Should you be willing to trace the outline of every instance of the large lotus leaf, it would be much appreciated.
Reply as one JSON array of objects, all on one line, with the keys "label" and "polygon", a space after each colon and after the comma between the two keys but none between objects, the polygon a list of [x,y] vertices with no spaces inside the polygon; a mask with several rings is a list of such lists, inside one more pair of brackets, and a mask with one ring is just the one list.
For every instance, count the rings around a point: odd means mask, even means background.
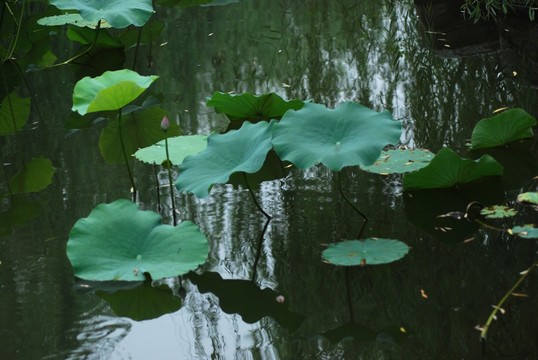
[{"label": "large lotus leaf", "polygon": [[333,171],[340,171],[344,166],[365,165],[371,165],[378,159],[384,146],[388,144],[394,144],[398,142],[401,134],[401,124],[393,120],[391,115],[388,111],[378,112],[358,104],[347,102],[333,110],[329,110],[323,105],[312,103],[305,103],[304,107],[297,111],[287,111],[278,124],[273,125],[273,137],[272,141],[276,152],[282,160],[288,160],[301,169],[307,169],[320,162]]},{"label": "large lotus leaf", "polygon": [[[168,138],[168,144],[170,160],[173,165],[180,165],[186,156],[194,155],[206,149],[207,147],[207,135],[187,135]],[[163,140],[151,146],[136,151],[135,156],[138,160],[151,164],[162,164],[166,159],[167,161],[166,154],[165,141]]]},{"label": "large lotus leaf", "polygon": [[5,135],[12,134],[23,128],[27,121],[30,113],[30,98],[20,98],[16,93],[12,93],[5,97],[0,105],[0,135]]},{"label": "large lotus leaf", "polygon": [[[170,127],[167,133],[163,132],[160,126],[161,122],[167,111],[157,107],[153,107],[136,112],[122,117],[121,131],[126,152],[129,155],[134,154],[137,150],[154,144],[163,139],[168,135],[179,135],[179,126],[174,122],[170,122]],[[101,153],[106,161],[110,163],[124,163],[124,159],[122,151],[119,128],[119,120],[116,119],[109,122],[106,127],[102,130],[99,142],[99,146]]]},{"label": "large lotus leaf", "polygon": [[246,323],[255,323],[265,317],[269,316],[278,322],[280,326],[292,331],[298,328],[304,320],[304,316],[300,314],[292,312],[288,310],[288,302],[284,296],[270,289],[260,289],[254,282],[246,280],[224,280],[218,273],[210,272],[206,272],[200,275],[192,272],[187,275],[189,280],[196,285],[201,293],[211,292],[219,298],[219,306],[225,313],[232,314],[239,314]]},{"label": "large lotus leaf", "polygon": [[304,102],[300,100],[295,100],[287,101],[283,99],[278,95],[274,93],[269,93],[255,96],[250,93],[245,93],[240,95],[230,94],[219,92],[215,92],[211,98],[208,98],[206,104],[215,108],[216,113],[225,113],[231,121],[247,120],[253,123],[263,120],[279,119],[290,109],[297,110],[303,107]]},{"label": "large lotus leaf", "polygon": [[83,19],[91,23],[95,23],[103,19],[113,27],[118,28],[124,28],[130,25],[140,26],[144,25],[153,13],[152,0],[59,0],[50,0],[50,4],[62,10],[78,10]]},{"label": "large lotus leaf", "polygon": [[22,193],[27,193],[41,191],[51,184],[55,170],[49,158],[39,157],[30,160],[21,171],[17,172],[9,181],[10,189],[13,194]]},{"label": "large lotus leaf", "polygon": [[85,77],[78,81],[74,87],[73,102],[73,111],[77,111],[82,115],[93,112],[112,110],[118,110],[137,98],[140,95],[159,77],[157,76],[142,76],[135,72],[127,69],[113,71],[107,71],[101,75],[95,78]]},{"label": "large lotus leaf", "polygon": [[406,174],[403,179],[403,185],[404,191],[412,190],[456,187],[460,185],[474,181],[483,177],[492,176],[501,176],[503,173],[503,167],[494,159],[488,155],[484,155],[477,160],[467,159],[462,158],[449,148],[443,148],[434,156],[429,165],[416,172]]},{"label": "large lotus leaf", "polygon": [[536,206],[538,206],[538,191],[534,191],[536,192],[527,192],[519,194],[517,198],[517,202],[524,204],[528,204]]},{"label": "large lotus leaf", "polygon": [[117,316],[128,317],[134,320],[139,321],[153,319],[169,313],[173,313],[181,308],[181,298],[175,296],[170,288],[165,284],[154,287],[147,281],[140,286],[138,286],[133,289],[123,289],[110,293],[102,291],[96,291],[96,294],[108,302],[111,308]]},{"label": "large lotus leaf", "polygon": [[524,226],[516,226],[509,230],[509,233],[516,235],[520,236],[519,237],[532,239],[533,238],[538,238],[538,228],[535,228],[533,224],[528,224]]},{"label": "large lotus leaf", "polygon": [[194,193],[197,197],[202,198],[209,196],[209,191],[214,183],[226,183],[231,175],[236,172],[254,173],[258,171],[264,163],[267,154],[272,147],[271,142],[271,127],[274,123],[261,122],[254,124],[246,121],[239,130],[233,130],[224,134],[213,134],[208,137],[207,149],[195,155],[186,157],[180,167],[180,174],[174,183],[179,191],[186,191]]},{"label": "large lotus leaf", "polygon": [[382,152],[380,158],[373,164],[369,166],[361,166],[361,169],[370,172],[384,175],[386,174],[411,172],[416,171],[428,165],[434,155],[429,150],[423,149],[417,149],[400,148],[396,149],[390,149]]},{"label": "large lotus leaf", "polygon": [[[38,24],[44,26],[61,26],[67,24],[76,25],[74,26],[83,27],[96,28],[98,21],[92,22],[83,19],[81,15],[77,13],[66,13],[66,14],[51,16],[42,18],[37,21]],[[112,26],[103,20],[100,25],[100,28],[111,28]]]},{"label": "large lotus leaf", "polygon": [[523,110],[518,108],[514,108],[505,111],[493,117],[480,120],[473,130],[471,140],[471,150],[490,147],[502,146],[516,140],[533,137],[532,126],[536,125],[536,119]]},{"label": "large lotus leaf", "polygon": [[186,220],[176,227],[162,224],[160,215],[151,211],[140,211],[135,203],[125,199],[121,199],[108,204],[99,204],[87,218],[79,219],[72,228],[67,245],[67,254],[76,276],[83,279],[104,281],[109,280],[139,281],[145,279],[143,273],[149,272],[153,279],[158,279],[180,275],[196,268],[206,260],[208,252],[208,241],[196,225]]},{"label": "large lotus leaf", "polygon": [[328,248],[323,251],[323,256],[326,261],[332,264],[337,265],[349,266],[386,264],[403,258],[408,252],[409,248],[406,244],[398,240],[386,239],[369,238],[364,240],[353,240],[343,241],[336,244],[330,244]]}]

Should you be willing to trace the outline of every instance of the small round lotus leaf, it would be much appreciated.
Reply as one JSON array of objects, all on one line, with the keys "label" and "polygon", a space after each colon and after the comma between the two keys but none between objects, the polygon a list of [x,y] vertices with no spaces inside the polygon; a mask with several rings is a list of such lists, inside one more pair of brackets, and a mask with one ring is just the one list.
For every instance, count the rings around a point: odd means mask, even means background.
[{"label": "small round lotus leaf", "polygon": [[361,169],[370,172],[380,174],[404,173],[416,171],[428,165],[434,155],[429,150],[423,149],[415,149],[399,148],[397,149],[390,149],[382,152],[380,158],[373,164],[369,166],[361,166]]},{"label": "small round lotus leaf", "polygon": [[533,224],[528,224],[522,227],[520,226],[516,226],[508,231],[512,234],[518,235],[519,237],[532,239],[533,238],[538,238],[538,228],[535,228]]},{"label": "small round lotus leaf", "polygon": [[280,158],[291,162],[301,169],[307,169],[318,163],[322,163],[333,171],[340,171],[344,166],[371,165],[378,159],[384,146],[397,143],[401,134],[401,127],[399,122],[394,121],[390,113],[385,111],[379,113],[356,103],[347,102],[332,110],[328,109],[323,105],[312,103],[307,103],[298,111],[289,110],[273,128],[273,145]]},{"label": "small round lotus leaf", "polygon": [[195,269],[206,260],[208,252],[208,241],[196,225],[186,220],[176,227],[162,224],[160,215],[151,211],[140,211],[135,203],[125,199],[121,199],[108,204],[99,204],[87,218],[79,219],[72,228],[67,245],[67,254],[77,277],[84,279],[102,281],[113,280],[140,281],[145,279],[143,273],[149,272],[154,280],[180,275]]},{"label": "small round lotus leaf", "polygon": [[118,28],[124,28],[130,25],[143,26],[154,12],[152,5],[152,0],[94,0],[90,1],[86,0],[50,0],[50,4],[62,10],[78,10],[83,19],[91,23],[96,23],[100,20],[103,19],[113,27]]},{"label": "small round lotus leaf", "polygon": [[352,240],[340,242],[336,244],[330,244],[328,248],[322,252],[325,260],[332,264],[337,265],[349,266],[385,264],[401,259],[408,253],[409,247],[404,243],[400,241],[391,239],[384,239],[368,238],[364,240]]},{"label": "small round lotus leaf", "polygon": [[518,213],[515,209],[504,206],[497,205],[493,205],[493,206],[486,207],[482,209],[481,209],[480,213],[486,217],[487,218],[502,218],[514,216]]},{"label": "small round lotus leaf", "polygon": [[114,71],[107,71],[101,75],[95,78],[85,77],[78,81],[74,88],[72,110],[78,112],[82,115],[94,112],[120,109],[134,100],[146,90],[159,76],[141,76],[136,72],[126,69]]},{"label": "small round lotus leaf", "polygon": [[[168,143],[170,160],[173,165],[179,165],[182,163],[186,156],[194,155],[206,149],[207,147],[207,135],[187,135],[185,136],[181,136],[168,138]],[[165,141],[163,140],[154,145],[140,149],[135,153],[135,157],[139,160],[151,164],[162,164],[166,159]]]},{"label": "small round lotus leaf", "polygon": [[536,192],[528,192],[522,193],[518,195],[517,200],[520,203],[530,204],[534,205],[538,205],[538,191]]}]

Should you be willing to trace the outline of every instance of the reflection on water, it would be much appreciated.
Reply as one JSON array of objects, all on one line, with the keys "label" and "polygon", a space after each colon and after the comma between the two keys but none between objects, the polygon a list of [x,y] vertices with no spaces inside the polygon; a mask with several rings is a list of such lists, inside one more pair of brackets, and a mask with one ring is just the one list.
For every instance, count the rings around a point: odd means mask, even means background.
[{"label": "reflection on water", "polygon": [[[78,218],[86,216],[99,203],[129,197],[129,181],[123,168],[104,163],[97,147],[101,125],[64,137],[63,123],[69,114],[73,76],[67,67],[28,74],[39,98],[39,108],[45,119],[22,140],[26,152],[46,151],[58,170],[49,189],[27,197],[41,204],[41,216],[0,239],[0,354],[2,358],[55,359],[168,359],[247,358],[260,359],[313,358],[476,359],[481,352],[475,325],[484,322],[491,310],[489,306],[508,290],[536,256],[536,244],[482,228],[473,234],[475,241],[452,244],[438,241],[422,223],[408,218],[409,199],[403,197],[400,176],[383,177],[353,169],[342,170],[345,191],[369,218],[364,235],[400,239],[412,247],[408,257],[387,266],[356,268],[349,271],[320,262],[323,244],[354,236],[363,222],[339,195],[332,172],[321,166],[305,171],[293,170],[288,178],[264,183],[256,193],[264,210],[273,216],[262,243],[254,284],[284,294],[290,312],[305,316],[300,328],[291,332],[270,317],[249,325],[240,314],[224,312],[216,295],[200,291],[187,278],[182,281],[188,293],[180,311],[140,323],[115,316],[101,297],[73,292],[72,271],[64,250],[70,229]],[[311,99],[332,107],[348,99],[379,110],[389,108],[404,127],[403,143],[438,150],[445,144],[462,151],[475,123],[501,106],[519,106],[537,116],[536,91],[505,70],[520,58],[513,47],[503,47],[504,52],[461,58],[439,58],[424,30],[424,25],[411,1],[281,1],[267,2],[245,1],[220,7],[158,8],[156,16],[166,25],[156,47],[151,48],[155,67],[146,69],[147,47],[141,48],[139,73],[161,75],[153,90],[164,94],[164,106],[180,123],[183,134],[206,133],[226,127],[225,118],[205,106],[205,97],[216,91],[276,92],[287,98]],[[181,218],[195,221],[210,241],[210,255],[204,270],[218,273],[225,280],[250,280],[265,218],[254,206],[247,190],[217,184],[207,200],[180,193],[176,202]],[[535,275],[519,290],[531,296],[509,300],[507,313],[490,331],[491,358],[533,359],[537,352],[536,337],[537,279]],[[322,335],[350,322],[350,305],[358,324],[377,333],[392,327],[409,336],[401,346],[391,344],[386,335],[379,341],[360,342],[345,339],[336,345]],[[142,209],[157,210],[153,170],[139,163],[135,166]],[[511,183],[506,199],[513,202],[513,191],[531,187],[525,179]],[[1,139],[0,147],[10,161],[15,158],[13,141]],[[171,223],[167,189],[161,191],[164,220]],[[49,87],[63,79],[56,92]],[[177,291],[179,279],[169,281]],[[129,64],[134,53],[127,52]]]}]

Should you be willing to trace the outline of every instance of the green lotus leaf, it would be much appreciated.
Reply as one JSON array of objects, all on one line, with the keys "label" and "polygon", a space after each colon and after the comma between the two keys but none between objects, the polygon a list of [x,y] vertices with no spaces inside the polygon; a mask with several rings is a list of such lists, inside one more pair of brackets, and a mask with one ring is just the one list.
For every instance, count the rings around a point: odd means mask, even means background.
[{"label": "green lotus leaf", "polygon": [[9,181],[10,190],[13,194],[37,192],[44,189],[51,184],[55,170],[50,159],[42,157],[32,158],[27,164],[26,162],[24,169],[16,173]]},{"label": "green lotus leaf", "polygon": [[405,174],[403,180],[403,185],[404,191],[424,189],[445,188],[456,187],[463,184],[469,183],[478,179],[489,176],[499,176],[503,174],[503,167],[494,159],[488,155],[484,155],[477,160],[467,159],[462,158],[449,148],[442,148],[434,157],[430,162],[430,164],[416,172]]},{"label": "green lotus leaf", "polygon": [[0,106],[0,135],[7,135],[12,134],[22,129],[28,120],[30,112],[30,98],[21,98],[14,92],[4,98]]},{"label": "green lotus leaf", "polygon": [[[132,113],[126,116],[122,116],[122,123],[121,123],[124,147],[128,155],[134,154],[137,150],[154,144],[170,135],[179,135],[179,126],[174,122],[170,122],[170,127],[167,133],[163,132],[160,126],[161,122],[167,111],[157,107],[153,107]],[[104,159],[110,163],[125,163],[122,151],[119,127],[119,120],[116,119],[109,122],[106,127],[102,130],[99,141],[99,147]]]},{"label": "green lotus leaf", "polygon": [[[68,24],[74,25],[79,27],[83,27],[96,28],[98,21],[92,22],[86,20],[78,13],[66,13],[66,14],[51,16],[42,18],[37,21],[38,24],[44,26],[60,26]],[[110,28],[112,27],[109,23],[102,21],[99,28]]]},{"label": "green lotus leaf", "polygon": [[152,0],[117,0],[113,1],[107,0],[50,0],[50,4],[62,10],[78,10],[83,19],[91,23],[96,23],[100,20],[103,19],[113,27],[118,28],[124,28],[130,25],[141,26],[145,24],[153,13]]},{"label": "green lotus leaf", "polygon": [[380,157],[374,164],[367,166],[361,166],[361,169],[373,173],[382,174],[403,173],[416,171],[428,165],[434,155],[429,150],[423,149],[413,149],[399,148],[397,149],[390,149],[382,152]]},{"label": "green lotus leaf", "polygon": [[504,206],[496,205],[492,205],[494,206],[489,206],[484,208],[480,210],[480,214],[486,217],[487,218],[504,218],[514,216],[518,213],[515,209]]},{"label": "green lotus leaf", "polygon": [[118,110],[133,101],[147,89],[159,76],[142,76],[135,72],[127,69],[114,71],[107,71],[100,76],[93,78],[85,77],[78,81],[74,87],[73,102],[73,111],[77,111],[82,115],[93,112],[112,110]]},{"label": "green lotus leaf", "polygon": [[283,99],[275,93],[271,93],[255,96],[250,93],[246,93],[238,95],[219,92],[215,92],[212,97],[207,99],[206,105],[214,107],[216,112],[226,114],[232,122],[237,121],[247,120],[252,123],[260,121],[268,121],[272,119],[279,119],[290,109],[297,110],[303,107],[304,102],[300,100],[295,100],[287,101]]},{"label": "green lotus leaf", "polygon": [[523,110],[518,108],[514,108],[505,111],[493,117],[480,120],[473,129],[471,140],[471,149],[474,150],[482,148],[501,146],[505,145],[516,140],[533,137],[532,126],[536,125],[536,119]]},{"label": "green lotus leaf", "polygon": [[538,228],[535,228],[533,224],[528,224],[522,227],[520,226],[516,226],[509,230],[510,234],[518,235],[519,237],[532,239],[533,238],[538,238]]},{"label": "green lotus leaf", "polygon": [[138,281],[145,280],[144,273],[149,272],[153,279],[158,279],[180,275],[195,269],[206,260],[208,252],[208,241],[196,225],[186,220],[176,227],[162,224],[160,215],[151,211],[140,211],[135,203],[125,199],[121,199],[108,204],[99,204],[87,218],[79,219],[72,228],[67,245],[67,254],[77,277],[85,279],[102,281],[111,280]]},{"label": "green lotus leaf", "polygon": [[326,261],[332,264],[337,265],[349,266],[386,264],[403,258],[409,252],[409,247],[404,243],[398,240],[386,239],[368,238],[364,240],[353,240],[343,241],[336,244],[330,244],[328,248],[323,251],[323,256]]},{"label": "green lotus leaf", "polygon": [[[168,144],[170,160],[173,165],[180,165],[186,156],[194,155],[206,149],[207,147],[207,135],[187,135],[168,138]],[[151,146],[140,149],[135,153],[135,157],[139,160],[151,164],[162,164],[167,159],[166,156],[165,141],[163,140]]]},{"label": "green lotus leaf", "polygon": [[175,296],[170,288],[165,284],[154,287],[147,281],[140,286],[133,289],[119,290],[112,293],[108,293],[103,291],[96,291],[96,294],[108,302],[111,308],[117,316],[128,317],[134,320],[139,321],[153,319],[161,316],[165,314],[172,313],[180,309],[182,303],[181,298]]},{"label": "green lotus leaf", "polygon": [[269,151],[272,147],[271,142],[271,127],[274,123],[261,122],[254,124],[246,121],[239,130],[233,130],[224,134],[213,134],[209,136],[206,150],[194,155],[186,157],[180,167],[180,173],[175,183],[178,190],[191,192],[200,198],[207,197],[212,186],[216,183],[226,183],[231,175],[236,172],[255,173],[261,168]]},{"label": "green lotus leaf", "polygon": [[123,45],[117,38],[112,36],[108,31],[100,31],[96,41],[96,30],[89,29],[89,28],[73,26],[69,26],[66,34],[70,40],[75,41],[83,45],[91,46],[91,45],[103,48],[121,48],[123,51]]},{"label": "green lotus leaf", "polygon": [[400,123],[393,120],[391,115],[388,111],[378,112],[358,104],[347,102],[333,110],[329,110],[323,105],[312,103],[305,103],[304,107],[297,111],[287,111],[278,124],[273,125],[273,137],[272,141],[276,152],[282,160],[288,160],[301,169],[307,169],[320,162],[333,171],[340,171],[344,166],[365,165],[371,165],[378,159],[384,146],[398,142],[401,134]]},{"label": "green lotus leaf", "polygon": [[528,204],[536,206],[538,205],[538,191],[534,192],[527,192],[519,194],[517,198],[517,202],[524,204]]}]

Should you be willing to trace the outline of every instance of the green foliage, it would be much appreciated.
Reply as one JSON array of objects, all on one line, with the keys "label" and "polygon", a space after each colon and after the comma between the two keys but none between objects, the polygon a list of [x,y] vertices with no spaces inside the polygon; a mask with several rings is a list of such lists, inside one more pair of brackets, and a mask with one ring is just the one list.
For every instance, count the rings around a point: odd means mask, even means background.
[{"label": "green foliage", "polygon": [[145,279],[144,273],[148,272],[155,280],[184,274],[196,268],[206,260],[208,249],[207,239],[193,223],[185,221],[178,226],[163,225],[159,214],[149,211],[140,211],[135,203],[121,198],[109,204],[99,204],[87,218],[79,219],[71,230],[67,246],[67,254],[76,276],[83,279],[100,281],[111,280],[140,281]]},{"label": "green foliage", "polygon": [[107,0],[94,0],[90,1],[80,0],[50,0],[50,4],[62,10],[78,10],[82,18],[90,23],[96,23],[100,20],[103,19],[113,27],[118,28],[124,28],[130,25],[143,26],[154,12],[151,0],[117,0],[113,1]]},{"label": "green foliage", "polygon": [[515,209],[504,206],[497,205],[493,205],[493,206],[486,207],[482,209],[481,209],[480,213],[487,218],[503,218],[515,216],[518,213]]},{"label": "green foliage", "polygon": [[10,190],[13,194],[37,192],[44,189],[51,184],[55,170],[50,160],[43,157],[38,157],[30,160],[30,162],[26,163],[23,169],[15,174],[9,181]]},{"label": "green foliage", "polygon": [[[207,135],[187,135],[168,138],[168,143],[170,158],[170,162],[174,165],[180,165],[186,156],[194,155],[206,149],[207,147]],[[135,153],[135,157],[140,161],[151,164],[162,164],[166,159],[165,141],[164,140],[148,147],[142,148]]]},{"label": "green foliage", "polygon": [[483,155],[479,160],[464,159],[457,155],[454,151],[449,148],[443,148],[435,155],[430,164],[416,172],[405,174],[403,181],[404,191],[426,189],[449,188],[472,182],[481,178],[489,176],[499,176],[503,174],[503,167],[494,159],[487,155]]},{"label": "green foliage", "polygon": [[488,20],[491,18],[495,18],[502,15],[505,15],[515,10],[515,6],[523,6],[528,9],[529,20],[534,21],[535,17],[535,11],[538,6],[538,0],[465,0],[461,8],[464,15],[475,22],[482,20]]},{"label": "green foliage", "polygon": [[389,263],[403,258],[409,252],[409,247],[404,243],[398,240],[386,239],[369,238],[364,240],[350,240],[344,241],[334,244],[330,244],[328,248],[323,251],[323,256],[326,261],[335,265],[351,266],[362,265],[376,265]]},{"label": "green foliage", "polygon": [[370,172],[380,174],[386,174],[399,173],[397,174],[416,171],[428,165],[434,155],[429,150],[423,149],[418,149],[399,148],[395,149],[383,150],[380,157],[374,164],[367,166],[361,166],[361,169]]},{"label": "green foliage", "polygon": [[534,191],[536,192],[527,192],[519,194],[517,198],[517,202],[524,204],[530,204],[528,205],[538,206],[538,191]]},{"label": "green foliage", "polygon": [[14,227],[21,227],[27,224],[30,220],[39,216],[40,214],[40,205],[39,203],[20,196],[13,196],[12,195],[9,208],[5,211],[0,213],[0,236],[9,235]]},{"label": "green foliage", "polygon": [[482,148],[501,146],[520,139],[533,138],[532,126],[536,126],[536,119],[523,110],[518,108],[514,108],[503,112],[490,118],[480,120],[473,129],[471,141],[471,149],[474,150]]},{"label": "green foliage", "polygon": [[28,120],[30,112],[30,98],[21,98],[15,93],[11,93],[5,97],[0,105],[0,135],[9,135],[21,130]]},{"label": "green foliage", "polygon": [[[93,22],[86,20],[78,13],[66,13],[66,14],[50,16],[42,18],[37,21],[38,24],[44,26],[60,26],[68,24],[74,25],[79,27],[83,27],[96,28],[98,20]],[[110,28],[113,26],[111,24],[104,22],[100,23],[100,28]]]},{"label": "green foliage", "polygon": [[524,226],[516,226],[509,230],[510,233],[518,236],[523,238],[534,239],[538,239],[538,228],[534,228],[534,224],[528,224]]},{"label": "green foliage", "polygon": [[159,76],[142,76],[135,72],[127,69],[126,70],[108,71],[100,76],[94,78],[86,77],[78,81],[75,86],[73,96],[73,106],[72,110],[78,112],[82,115],[93,112],[112,110],[119,110],[134,100],[146,90]]},{"label": "green foliage", "polygon": [[322,163],[333,171],[340,171],[344,166],[365,165],[371,165],[378,159],[384,146],[397,143],[401,134],[400,123],[393,120],[391,115],[388,111],[378,112],[358,104],[347,102],[333,110],[329,110],[323,105],[312,103],[305,103],[304,107],[297,111],[288,111],[273,128],[273,143],[275,150],[281,159],[289,161],[301,169],[307,169],[318,163]]}]

